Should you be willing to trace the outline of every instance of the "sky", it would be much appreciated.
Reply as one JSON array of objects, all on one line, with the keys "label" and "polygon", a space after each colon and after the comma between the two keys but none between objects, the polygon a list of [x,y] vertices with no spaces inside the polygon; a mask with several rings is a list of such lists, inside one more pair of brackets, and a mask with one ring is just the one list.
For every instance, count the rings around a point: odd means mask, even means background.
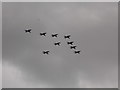
[{"label": "sky", "polygon": [[[118,20],[117,3],[112,3],[114,2],[108,3],[103,2],[101,3],[85,3],[81,2],[77,3],[71,3],[67,2],[55,3],[50,2],[45,3],[41,2],[37,3],[32,3],[34,2],[29,3],[3,3],[2,18],[2,57],[3,71],[2,84],[3,88],[22,88],[26,87],[27,88],[31,87],[38,88],[44,88],[48,87],[53,88],[109,88],[117,88],[118,86],[118,26]],[[81,54],[75,54],[66,43],[68,41],[74,41],[74,44],[77,45],[77,50],[81,50]],[[71,34],[71,40],[65,40],[63,36],[67,34]],[[30,34],[23,32],[27,28],[32,28],[32,33]],[[42,52],[44,50],[50,50],[50,55],[43,55]],[[42,37],[38,34],[41,32],[47,32],[46,37]],[[58,42],[56,41],[61,41],[61,46],[54,46],[54,42]],[[51,35],[53,33],[58,33],[58,38],[52,38]]]},{"label": "sky", "polygon": [[0,0],[3,2],[119,2],[119,0]]},{"label": "sky", "polygon": [[[0,38],[1,36],[0,41],[0,74],[1,72],[0,77],[0,88],[2,88],[2,14],[0,14],[0,28],[1,26],[0,31]],[[0,12],[2,12],[2,5],[0,1]]]}]

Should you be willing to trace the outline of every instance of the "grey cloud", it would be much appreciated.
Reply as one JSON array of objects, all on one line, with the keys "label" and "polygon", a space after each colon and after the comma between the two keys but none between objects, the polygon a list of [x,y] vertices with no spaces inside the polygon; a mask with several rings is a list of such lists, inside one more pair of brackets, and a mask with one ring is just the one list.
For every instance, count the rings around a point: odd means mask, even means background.
[{"label": "grey cloud", "polygon": [[[26,76],[23,80],[28,81],[34,83],[41,83],[41,82],[49,84],[55,87],[77,87],[78,83],[78,79],[77,77],[79,72],[83,72],[88,78],[92,82],[99,82],[100,85],[103,82],[106,75],[110,76],[109,75],[110,70],[117,67],[118,57],[117,53],[118,47],[117,49],[118,36],[117,23],[118,25],[117,19],[118,21],[117,14],[118,16],[117,9],[117,3],[3,3],[3,30],[2,34],[3,56],[4,61],[7,61],[12,63],[23,71]],[[82,51],[80,55],[74,55],[67,45],[63,37],[66,34],[72,34],[71,40],[74,40],[76,45],[78,46],[77,48]],[[32,34],[25,34],[24,31],[26,25],[29,24],[32,29]],[[59,34],[58,38],[54,39],[49,36],[54,32]],[[42,54],[42,50],[46,50],[50,50],[50,55],[46,56]],[[56,47],[52,44],[57,41],[61,41],[62,43],[60,47]],[[38,33],[47,31],[47,37],[40,37]],[[117,71],[113,76],[117,77]],[[116,83],[118,81],[114,78]]]}]

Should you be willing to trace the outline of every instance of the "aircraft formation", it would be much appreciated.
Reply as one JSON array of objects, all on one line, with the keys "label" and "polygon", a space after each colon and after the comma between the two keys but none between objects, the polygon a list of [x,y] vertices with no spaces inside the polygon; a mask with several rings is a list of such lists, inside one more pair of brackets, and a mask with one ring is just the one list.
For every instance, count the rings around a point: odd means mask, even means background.
[{"label": "aircraft formation", "polygon": [[[74,54],[80,54],[81,50],[76,50],[77,46],[75,44],[74,46],[74,41],[69,41],[67,41],[67,43],[70,47],[71,50],[74,50]],[[45,50],[41,52],[44,53],[42,54],[49,55],[50,51],[49,50]],[[30,27],[29,29],[25,29],[25,33],[31,33],[32,29]],[[71,36],[70,34],[68,35],[64,35],[64,39],[69,39],[70,40]],[[58,34],[56,32],[55,34],[51,34],[51,35],[53,38],[57,38],[58,36]],[[55,42],[54,45],[56,46],[60,46],[61,44],[61,42],[59,41],[57,42]],[[46,36],[47,32],[42,32],[41,31],[40,36]]]}]

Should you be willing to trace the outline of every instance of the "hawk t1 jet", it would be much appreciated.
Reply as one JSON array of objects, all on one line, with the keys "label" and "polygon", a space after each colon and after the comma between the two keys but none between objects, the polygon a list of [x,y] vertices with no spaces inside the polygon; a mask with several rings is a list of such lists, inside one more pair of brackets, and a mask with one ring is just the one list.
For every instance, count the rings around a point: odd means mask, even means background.
[{"label": "hawk t1 jet", "polygon": [[67,44],[69,45],[73,45],[74,42],[72,41],[68,41]]},{"label": "hawk t1 jet", "polygon": [[50,51],[43,51],[43,54],[49,54]]},{"label": "hawk t1 jet", "polygon": [[40,36],[46,36],[46,32],[42,32],[41,31]]},{"label": "hawk t1 jet", "polygon": [[52,34],[52,37],[57,37],[59,35],[57,34]]},{"label": "hawk t1 jet", "polygon": [[81,51],[74,51],[75,54],[80,54]]},{"label": "hawk t1 jet", "polygon": [[64,38],[66,39],[70,39],[71,35],[65,35]]},{"label": "hawk t1 jet", "polygon": [[60,46],[61,42],[58,42],[54,43],[54,45],[59,46]]},{"label": "hawk t1 jet", "polygon": [[77,46],[70,46],[70,49],[76,49]]},{"label": "hawk t1 jet", "polygon": [[31,33],[31,29],[32,31],[31,27],[30,29],[25,29],[25,33]]}]

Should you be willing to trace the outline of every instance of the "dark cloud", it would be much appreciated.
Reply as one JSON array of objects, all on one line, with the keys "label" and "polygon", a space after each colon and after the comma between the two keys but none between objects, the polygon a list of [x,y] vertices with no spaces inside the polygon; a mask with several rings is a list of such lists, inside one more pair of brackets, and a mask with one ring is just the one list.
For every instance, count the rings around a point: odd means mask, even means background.
[{"label": "dark cloud", "polygon": [[[3,3],[3,30],[2,35],[3,43],[2,41],[3,49],[3,57],[4,61],[8,61],[12,63],[23,71],[26,76],[23,80],[28,81],[34,83],[46,83],[49,85],[56,87],[78,87],[78,83],[79,73],[83,73],[91,82],[95,82],[102,85],[107,74],[111,79],[111,75],[109,74],[110,70],[114,70],[117,69],[117,63],[118,59],[117,56],[118,29],[117,31],[118,26],[117,9],[117,3]],[[74,40],[76,45],[78,46],[77,48],[82,51],[80,55],[76,55],[70,50],[68,44],[67,46],[66,40],[62,37],[66,34],[72,34],[71,40]],[[25,26],[29,24],[32,29],[32,33],[28,34],[24,33]],[[39,37],[39,32],[47,32],[47,37]],[[50,55],[42,55],[42,50],[50,50]],[[61,46],[57,47],[52,44],[57,41],[61,41]],[[59,34],[58,38],[52,38],[50,35],[53,33],[57,33]],[[117,82],[117,72],[116,72],[113,79]]]}]

